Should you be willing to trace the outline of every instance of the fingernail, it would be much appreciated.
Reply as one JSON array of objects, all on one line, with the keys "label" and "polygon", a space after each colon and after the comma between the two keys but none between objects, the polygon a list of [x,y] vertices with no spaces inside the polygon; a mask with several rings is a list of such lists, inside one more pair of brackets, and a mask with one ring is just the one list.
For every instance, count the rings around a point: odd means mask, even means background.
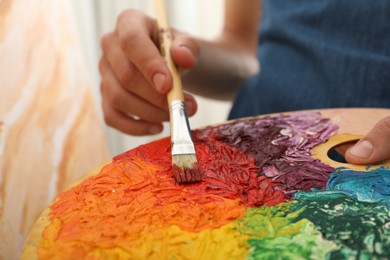
[{"label": "fingernail", "polygon": [[162,91],[164,91],[164,87],[165,79],[166,79],[165,75],[160,73],[156,73],[153,77],[153,83],[157,90]]},{"label": "fingernail", "polygon": [[367,140],[363,140],[354,145],[350,150],[350,153],[355,156],[361,158],[365,158],[363,159],[369,158],[372,153],[374,149],[372,143]]},{"label": "fingernail", "polygon": [[161,128],[156,126],[151,126],[153,127],[150,127],[148,131],[150,135],[151,133],[152,135],[160,133],[162,130]]}]

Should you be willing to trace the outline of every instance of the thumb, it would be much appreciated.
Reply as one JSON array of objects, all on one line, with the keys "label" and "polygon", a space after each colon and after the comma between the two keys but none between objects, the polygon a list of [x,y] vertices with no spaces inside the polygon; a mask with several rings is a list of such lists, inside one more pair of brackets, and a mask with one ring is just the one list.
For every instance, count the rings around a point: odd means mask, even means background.
[{"label": "thumb", "polygon": [[171,50],[171,54],[172,58],[177,66],[184,69],[189,69],[193,68],[196,64],[199,53],[199,46],[197,42],[192,38],[188,36],[184,35],[177,35],[174,40],[172,44]]},{"label": "thumb", "polygon": [[350,163],[361,164],[370,164],[380,162],[390,158],[390,116],[389,116],[379,121],[369,132],[366,136],[348,150],[345,155],[346,160]]}]

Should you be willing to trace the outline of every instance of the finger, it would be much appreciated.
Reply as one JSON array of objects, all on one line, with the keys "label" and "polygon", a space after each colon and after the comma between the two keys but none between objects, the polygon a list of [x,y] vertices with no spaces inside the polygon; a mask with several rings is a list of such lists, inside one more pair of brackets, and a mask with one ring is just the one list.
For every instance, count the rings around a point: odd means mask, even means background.
[{"label": "finger", "polygon": [[114,34],[110,33],[105,35],[102,40],[103,55],[102,62],[99,66],[100,71],[105,66],[104,63],[108,63],[113,73],[121,84],[129,90],[137,95],[142,98],[148,101],[165,110],[168,110],[168,104],[167,106],[166,96],[156,91],[151,85],[138,70],[138,69],[131,64],[128,60],[120,47]]},{"label": "finger", "polygon": [[[102,75],[105,75],[102,79],[102,85],[101,89],[102,93],[102,97],[107,100],[107,103],[113,108],[119,112],[136,116],[145,121],[148,121],[158,123],[169,120],[169,116],[168,112],[166,108],[162,109],[128,91],[122,87],[114,75],[110,70],[110,68],[107,64],[103,66],[102,71]],[[166,100],[166,96],[162,95],[164,99]]]},{"label": "finger", "polygon": [[199,47],[197,43],[191,38],[185,35],[177,35],[179,36],[175,36],[175,38],[172,44],[171,53],[172,58],[178,66],[182,68],[187,69],[193,68],[196,64],[199,53]]},{"label": "finger", "polygon": [[122,113],[114,109],[103,99],[102,102],[102,106],[105,123],[109,126],[115,128],[122,132],[126,134],[138,136],[144,135],[148,135],[160,133],[163,129],[163,125],[160,123],[154,123],[148,122],[138,119],[132,117]]},{"label": "finger", "polygon": [[106,75],[114,74],[118,83],[114,86],[120,84],[131,92],[143,99],[153,104],[159,108],[168,111],[168,107],[166,95],[158,92],[147,82],[137,69],[132,66],[126,59],[120,49],[114,45],[106,55],[102,57],[99,63],[99,70],[103,80]]},{"label": "finger", "polygon": [[111,33],[105,34],[102,38],[101,43],[103,51],[103,58],[109,65],[119,81],[120,81],[122,85],[127,87],[130,89],[131,86],[137,86],[134,81],[137,76],[135,72],[136,69],[131,64],[121,49],[114,33],[112,31]]},{"label": "finger", "polygon": [[[137,114],[136,110],[131,110],[130,106],[131,102],[123,102],[130,97],[124,98],[124,96],[132,95],[128,91],[124,91],[117,79],[110,79],[114,77],[114,74],[110,66],[104,58],[101,58],[99,65],[99,70],[101,75],[104,82],[101,86],[102,97],[110,99],[112,104],[119,104],[114,107],[125,113],[130,113]],[[148,102],[152,102],[155,106],[165,112],[168,112],[168,108],[167,99],[165,95],[155,92],[151,91],[148,87],[139,88],[137,87],[133,87],[133,91],[143,99],[143,101],[147,100]],[[195,99],[191,94],[185,93],[184,95],[186,106],[188,116],[193,116],[197,111],[197,103]],[[166,116],[160,117],[162,112],[160,111],[156,114],[158,114],[161,121],[166,119]],[[136,83],[133,85],[137,86],[142,85],[142,83]],[[135,107],[141,108],[143,106],[140,104]],[[126,108],[121,109],[121,107],[130,107]],[[143,112],[144,110],[140,111]]]},{"label": "finger", "polygon": [[172,83],[172,77],[160,52],[158,46],[158,30],[156,25],[156,21],[146,16],[140,12],[132,10],[127,10],[120,15],[117,23],[116,32],[121,48],[127,57],[138,69],[141,73],[157,91],[165,93],[171,89]]},{"label": "finger", "polygon": [[184,98],[186,109],[187,115],[189,116],[193,116],[197,111],[197,103],[194,97],[191,95],[187,93],[184,93]]},{"label": "finger", "polygon": [[346,159],[349,163],[364,164],[368,164],[380,162],[390,158],[390,116],[381,120],[371,129],[367,135],[351,148],[346,152]]}]

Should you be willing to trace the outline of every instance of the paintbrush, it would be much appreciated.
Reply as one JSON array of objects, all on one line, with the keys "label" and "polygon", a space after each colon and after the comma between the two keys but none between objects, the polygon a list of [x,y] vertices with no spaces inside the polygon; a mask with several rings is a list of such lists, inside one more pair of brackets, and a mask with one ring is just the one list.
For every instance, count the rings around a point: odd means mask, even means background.
[{"label": "paintbrush", "polygon": [[189,183],[196,182],[201,180],[201,174],[198,170],[198,166],[194,144],[192,140],[190,127],[185,107],[184,98],[181,79],[176,66],[173,61],[170,54],[170,49],[172,42],[172,36],[171,29],[169,25],[163,0],[155,0],[155,5],[157,16],[157,22],[159,30],[160,50],[173,77],[173,87],[167,95],[170,117],[171,141],[172,167],[173,165],[174,176],[177,183]]}]

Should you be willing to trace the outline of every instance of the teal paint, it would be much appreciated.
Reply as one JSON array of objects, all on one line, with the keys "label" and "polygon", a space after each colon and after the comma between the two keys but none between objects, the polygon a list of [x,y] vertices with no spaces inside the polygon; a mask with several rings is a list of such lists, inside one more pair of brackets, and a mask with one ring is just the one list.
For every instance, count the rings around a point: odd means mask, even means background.
[{"label": "teal paint", "polygon": [[328,180],[327,185],[327,190],[336,190],[344,193],[360,201],[373,202],[382,202],[387,204],[390,209],[390,169],[381,168],[366,172],[355,171],[344,169],[339,169],[339,171],[332,174]]}]

